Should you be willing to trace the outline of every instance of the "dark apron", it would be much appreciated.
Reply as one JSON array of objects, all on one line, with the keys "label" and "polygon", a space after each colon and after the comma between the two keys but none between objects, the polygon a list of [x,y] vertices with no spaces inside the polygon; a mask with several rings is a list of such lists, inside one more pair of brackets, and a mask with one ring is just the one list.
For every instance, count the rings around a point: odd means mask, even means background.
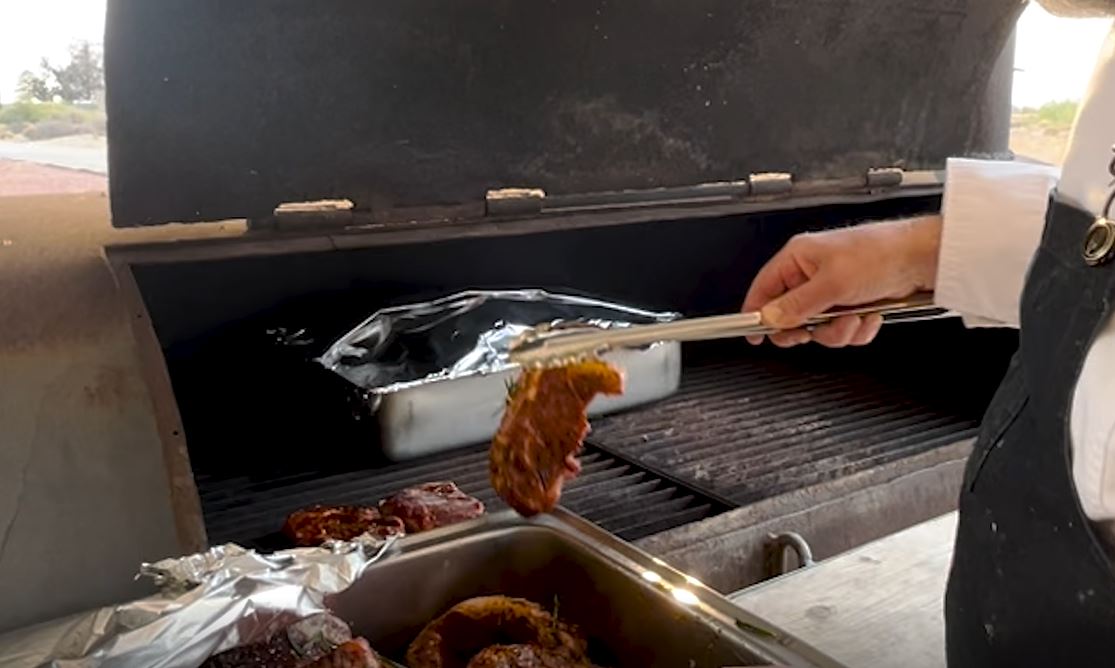
[{"label": "dark apron", "polygon": [[945,604],[948,668],[981,668],[1037,666],[1060,667],[1115,665],[1115,570],[1079,503],[1072,478],[1069,421],[1075,386],[1091,343],[1110,318],[1115,287],[1115,264],[1104,250],[1115,241],[1115,224],[1105,233],[1102,219],[1053,200],[1040,247],[1032,263],[1022,299],[1020,348],[986,415],[967,469],[961,494],[958,535]]}]

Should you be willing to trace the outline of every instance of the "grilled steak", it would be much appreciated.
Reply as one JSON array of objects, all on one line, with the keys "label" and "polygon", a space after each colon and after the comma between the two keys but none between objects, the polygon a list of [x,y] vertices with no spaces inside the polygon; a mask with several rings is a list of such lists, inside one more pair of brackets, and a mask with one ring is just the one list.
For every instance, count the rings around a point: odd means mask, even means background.
[{"label": "grilled steak", "polygon": [[211,657],[202,664],[202,668],[301,668],[307,663],[324,657],[334,648],[351,640],[351,633],[347,624],[334,616],[323,613],[298,621],[275,633],[265,640],[225,651]]},{"label": "grilled steak", "polygon": [[364,638],[356,638],[337,647],[326,655],[314,661],[304,664],[298,668],[380,668],[381,665],[376,654]]},{"label": "grilled steak", "polygon": [[380,509],[382,515],[400,519],[408,533],[415,533],[425,531],[478,517],[484,513],[485,507],[481,501],[464,493],[452,482],[432,482],[403,490],[381,502]]},{"label": "grilled steak", "polygon": [[493,645],[481,651],[468,663],[467,668],[593,668],[591,664],[585,661],[572,658],[562,653],[543,649],[533,645]]},{"label": "grilled steak", "polygon": [[318,546],[329,540],[350,540],[367,532],[383,537],[405,533],[402,521],[392,517],[383,517],[378,508],[362,506],[323,506],[319,505],[292,513],[285,522],[282,530],[285,535],[298,546],[309,547]]},{"label": "grilled steak", "polygon": [[510,401],[489,452],[491,485],[504,501],[523,516],[531,516],[550,511],[557,505],[565,480],[575,476],[580,470],[576,457],[589,430],[587,407],[598,394],[618,395],[623,392],[623,380],[619,371],[605,362],[595,359],[559,367],[526,370],[511,393]]},{"label": "grilled steak", "polygon": [[[575,628],[558,620],[535,603],[526,600],[501,596],[488,596],[469,599],[455,606],[425,627],[409,647],[406,657],[409,668],[469,668],[474,657],[493,645],[530,645],[574,662],[585,661],[587,642],[578,636]],[[581,664],[570,663],[565,665],[577,666]]]}]

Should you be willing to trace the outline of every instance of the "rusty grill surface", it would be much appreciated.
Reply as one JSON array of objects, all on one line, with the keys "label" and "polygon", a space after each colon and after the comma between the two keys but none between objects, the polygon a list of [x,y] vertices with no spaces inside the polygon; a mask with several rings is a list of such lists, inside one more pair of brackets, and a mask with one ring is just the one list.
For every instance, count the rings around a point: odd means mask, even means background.
[{"label": "rusty grill surface", "polygon": [[[1012,340],[996,334],[974,334],[946,324],[913,326],[891,333],[869,348],[834,352],[811,347],[795,351],[753,350],[738,341],[686,348],[682,387],[676,396],[652,406],[596,421],[584,459],[584,474],[567,488],[562,505],[627,540],[635,540],[765,498],[825,482],[970,438],[1012,352]],[[404,487],[434,480],[450,479],[495,510],[503,507],[489,487],[486,448],[480,445],[404,464],[358,464],[348,471],[300,465],[284,472],[255,470],[248,474],[199,469],[196,476],[211,542],[236,541],[263,548],[284,546],[276,532],[289,512],[315,503],[372,503]]]}]

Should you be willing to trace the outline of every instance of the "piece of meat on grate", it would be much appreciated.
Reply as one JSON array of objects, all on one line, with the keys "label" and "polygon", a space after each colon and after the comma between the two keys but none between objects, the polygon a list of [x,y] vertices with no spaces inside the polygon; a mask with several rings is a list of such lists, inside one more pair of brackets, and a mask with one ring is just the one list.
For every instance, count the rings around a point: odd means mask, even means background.
[{"label": "piece of meat on grate", "polygon": [[481,501],[463,492],[451,481],[428,483],[405,489],[382,501],[379,508],[383,515],[401,520],[408,533],[418,533],[476,518],[484,514],[485,506]]},{"label": "piece of meat on grate", "polygon": [[581,469],[576,457],[589,430],[587,407],[598,394],[617,395],[623,393],[623,378],[618,370],[602,360],[592,359],[558,367],[525,370],[512,389],[508,406],[489,452],[490,476],[492,486],[502,499],[524,517],[551,511],[558,503],[565,480],[578,474]]},{"label": "piece of meat on grate", "polygon": [[304,547],[313,547],[318,546],[330,540],[351,540],[365,533],[370,533],[382,537],[404,534],[403,522],[393,517],[384,517],[376,507],[344,505],[336,506],[317,505],[297,511],[288,516],[282,530],[283,534],[295,544]]}]

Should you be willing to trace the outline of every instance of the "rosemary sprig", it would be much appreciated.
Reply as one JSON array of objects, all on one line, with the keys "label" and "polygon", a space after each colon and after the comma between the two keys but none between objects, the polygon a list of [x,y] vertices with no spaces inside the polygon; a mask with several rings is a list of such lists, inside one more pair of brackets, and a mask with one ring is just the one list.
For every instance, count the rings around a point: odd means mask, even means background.
[{"label": "rosemary sprig", "polygon": [[519,378],[510,378],[505,382],[506,392],[505,404],[509,405],[516,395],[519,389]]}]

